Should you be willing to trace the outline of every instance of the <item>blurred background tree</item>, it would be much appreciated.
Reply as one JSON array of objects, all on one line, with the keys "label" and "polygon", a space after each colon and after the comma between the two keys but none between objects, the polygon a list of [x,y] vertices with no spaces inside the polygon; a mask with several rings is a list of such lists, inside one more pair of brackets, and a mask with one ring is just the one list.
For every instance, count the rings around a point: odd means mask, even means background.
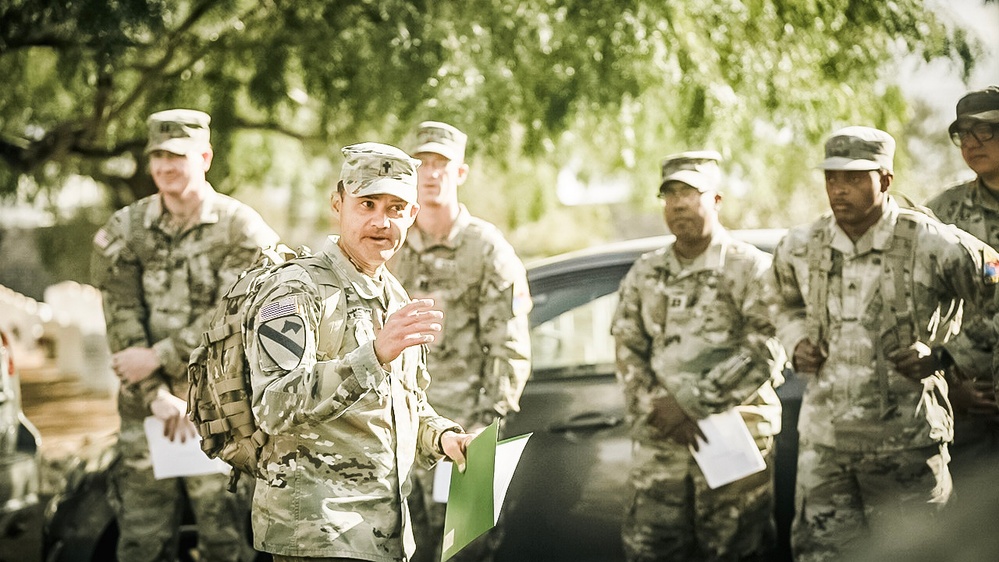
[{"label": "blurred background tree", "polygon": [[[66,203],[91,224],[100,223],[110,211],[154,191],[142,154],[147,115],[171,107],[191,107],[210,112],[216,156],[209,178],[218,189],[252,204],[292,243],[312,243],[329,228],[328,196],[341,162],[338,147],[365,139],[409,146],[412,126],[424,119],[447,120],[469,133],[472,173],[462,195],[471,210],[503,227],[525,257],[545,255],[601,241],[662,232],[654,196],[660,159],[667,154],[695,148],[719,149],[730,177],[723,217],[733,227],[787,226],[820,213],[825,203],[811,165],[821,156],[821,139],[837,126],[868,123],[902,137],[919,131],[912,120],[925,110],[907,100],[895,79],[900,59],[945,60],[965,81],[989,45],[944,20],[922,0],[871,2],[864,0],[674,0],[471,0],[460,2],[413,0],[4,0],[0,5],[0,75],[6,79],[0,99],[0,196],[6,202],[34,203],[66,222]],[[938,189],[948,170],[938,169],[914,195]],[[900,177],[915,166],[903,143],[896,167]],[[77,215],[74,236],[86,255]]]}]

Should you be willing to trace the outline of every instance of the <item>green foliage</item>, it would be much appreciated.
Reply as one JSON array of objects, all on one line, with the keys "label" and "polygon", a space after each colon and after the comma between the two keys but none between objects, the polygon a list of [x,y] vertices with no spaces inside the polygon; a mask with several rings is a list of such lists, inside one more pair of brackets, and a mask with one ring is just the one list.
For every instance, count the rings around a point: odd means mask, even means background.
[{"label": "green foliage", "polygon": [[[470,0],[458,3],[415,0],[347,0],[336,2],[277,0],[71,0],[49,1],[8,0],[0,6],[0,76],[8,77],[0,104],[0,195],[26,197],[61,186],[72,174],[92,177],[107,187],[114,207],[151,192],[142,153],[146,115],[170,107],[193,107],[210,112],[216,157],[209,177],[221,190],[288,190],[288,204],[302,205],[302,197],[320,193],[322,205],[339,159],[338,146],[373,138],[405,146],[413,124],[428,117],[449,121],[470,133],[470,155],[477,168],[464,193],[471,208],[509,231],[558,230],[538,223],[580,213],[588,220],[610,220],[613,213],[563,209],[553,191],[558,167],[577,158],[593,178],[624,174],[631,179],[637,212],[656,214],[652,197],[660,158],[669,153],[703,146],[721,150],[737,183],[749,187],[729,193],[725,217],[744,226],[767,225],[811,204],[813,194],[798,188],[810,178],[801,163],[815,159],[823,136],[836,126],[859,122],[902,133],[910,110],[897,88],[881,78],[902,53],[950,58],[968,74],[981,47],[960,30],[947,29],[920,0],[723,0],[718,2],[630,0]],[[314,214],[291,208],[286,217],[291,226]],[[587,232],[614,235],[611,228],[591,228]]]}]

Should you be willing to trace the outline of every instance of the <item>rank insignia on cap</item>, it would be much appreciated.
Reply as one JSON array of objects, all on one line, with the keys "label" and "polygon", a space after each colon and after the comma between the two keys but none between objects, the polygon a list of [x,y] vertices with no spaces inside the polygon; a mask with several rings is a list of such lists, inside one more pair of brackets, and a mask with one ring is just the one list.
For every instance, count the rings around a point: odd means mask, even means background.
[{"label": "rank insignia on cap", "polygon": [[999,255],[992,248],[982,248],[983,260],[983,280],[986,285],[994,285],[999,284]]}]

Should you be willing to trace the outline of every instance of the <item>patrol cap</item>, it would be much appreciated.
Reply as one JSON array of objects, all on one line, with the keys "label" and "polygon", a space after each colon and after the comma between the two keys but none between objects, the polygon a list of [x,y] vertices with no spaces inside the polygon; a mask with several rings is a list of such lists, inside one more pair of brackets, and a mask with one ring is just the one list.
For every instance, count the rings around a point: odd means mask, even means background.
[{"label": "patrol cap", "polygon": [[959,100],[956,107],[956,119],[949,127],[949,134],[955,133],[959,125],[975,121],[991,123],[999,123],[999,86],[992,85],[980,90],[970,92]]},{"label": "patrol cap", "polygon": [[826,170],[855,171],[867,171],[884,169],[892,173],[893,167],[893,158],[896,144],[894,138],[886,132],[874,128],[862,126],[850,126],[834,131],[825,144],[825,159],[816,167]]},{"label": "patrol cap", "polygon": [[149,132],[147,145],[145,149],[146,154],[156,150],[161,150],[180,155],[184,155],[195,150],[200,151],[210,148],[210,116],[204,112],[188,109],[172,109],[154,113],[150,115],[147,121]]},{"label": "patrol cap", "polygon": [[439,154],[453,161],[463,162],[467,140],[467,135],[455,127],[446,123],[433,121],[424,121],[418,125],[416,134],[417,139],[413,154],[427,152]]},{"label": "patrol cap", "polygon": [[721,179],[721,172],[718,162],[723,158],[718,152],[709,150],[691,151],[670,155],[662,161],[660,190],[661,192],[668,182],[678,181],[693,187],[701,192],[716,190],[720,187]]},{"label": "patrol cap", "polygon": [[371,142],[366,142],[346,146],[341,149],[346,160],[342,167],[339,178],[345,190],[358,197],[382,194],[394,195],[412,204],[417,202],[417,176],[416,171],[421,162],[411,157],[399,148],[389,145]]}]

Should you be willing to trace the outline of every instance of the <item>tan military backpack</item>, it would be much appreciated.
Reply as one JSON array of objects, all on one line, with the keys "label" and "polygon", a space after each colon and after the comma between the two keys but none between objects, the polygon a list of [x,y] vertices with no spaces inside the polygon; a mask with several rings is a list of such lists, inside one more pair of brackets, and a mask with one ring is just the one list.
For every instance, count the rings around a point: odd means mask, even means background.
[{"label": "tan military backpack", "polygon": [[235,282],[216,306],[209,324],[210,328],[202,335],[202,344],[193,351],[188,365],[189,391],[187,402],[189,415],[201,437],[201,448],[211,458],[219,458],[233,467],[229,490],[235,492],[240,474],[245,472],[253,477],[260,476],[258,464],[261,448],[267,443],[267,436],[257,425],[251,409],[252,391],[244,341],[245,315],[247,307],[266,279],[277,270],[289,264],[290,259],[312,255],[306,247],[295,252],[283,246],[283,251],[265,251],[263,256]]}]

